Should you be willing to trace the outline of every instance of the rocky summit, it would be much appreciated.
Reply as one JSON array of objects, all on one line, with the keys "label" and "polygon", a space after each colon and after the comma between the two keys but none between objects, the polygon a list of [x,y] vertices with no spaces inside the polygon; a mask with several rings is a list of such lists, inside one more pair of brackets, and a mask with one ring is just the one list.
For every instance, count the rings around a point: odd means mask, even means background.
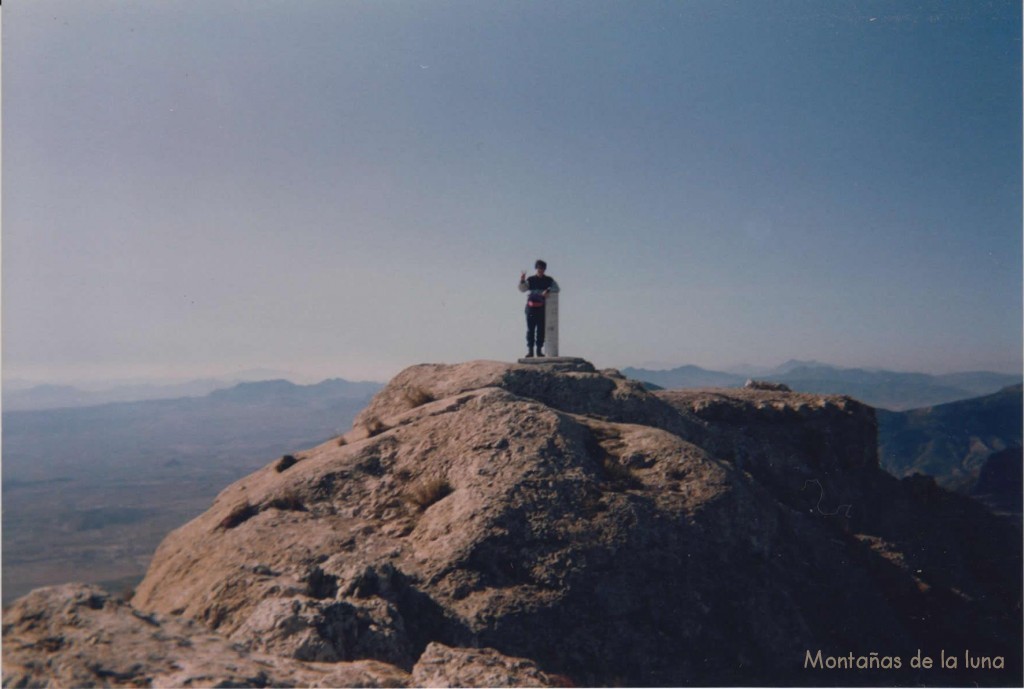
[{"label": "rocky summit", "polygon": [[[410,367],[394,378],[358,416],[350,433],[280,459],[223,490],[208,511],[166,537],[130,604],[80,584],[35,591],[4,612],[4,686],[130,685],[193,686],[452,686],[1021,684],[1021,543],[1015,525],[919,476],[898,481],[878,468],[875,410],[849,398],[764,389],[657,391],[576,358],[513,364],[486,361]],[[969,668],[964,652],[991,660],[986,668]],[[941,667],[940,652],[961,658],[957,668]],[[932,667],[913,667],[914,654],[935,658]]]}]

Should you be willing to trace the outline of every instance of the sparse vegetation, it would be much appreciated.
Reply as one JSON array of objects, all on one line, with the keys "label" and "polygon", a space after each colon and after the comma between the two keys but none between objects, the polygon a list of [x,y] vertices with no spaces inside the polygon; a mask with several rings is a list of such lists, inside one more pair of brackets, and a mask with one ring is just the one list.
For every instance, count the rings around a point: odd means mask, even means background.
[{"label": "sparse vegetation", "polygon": [[288,490],[271,498],[265,505],[269,508],[273,508],[286,511],[308,511],[298,494],[293,490]]},{"label": "sparse vegetation", "polygon": [[593,492],[589,492],[584,496],[580,502],[580,511],[583,516],[588,518],[593,517],[602,512],[607,511],[608,507],[601,499],[601,493],[595,489]]},{"label": "sparse vegetation", "polygon": [[299,460],[294,456],[290,454],[286,454],[279,459],[275,466],[275,470],[280,473],[295,465]]},{"label": "sparse vegetation", "polygon": [[338,437],[338,439],[337,446],[344,446],[347,444],[347,440],[345,436],[346,435],[342,435]]},{"label": "sparse vegetation", "polygon": [[369,437],[373,437],[390,429],[390,427],[380,420],[380,418],[376,416],[370,416],[365,421],[363,425],[366,430]]},{"label": "sparse vegetation", "polygon": [[306,577],[307,595],[316,599],[332,599],[337,595],[338,589],[338,577],[325,573],[321,567],[315,567],[308,572]]},{"label": "sparse vegetation", "polygon": [[403,392],[403,397],[410,408],[415,408],[435,400],[433,397],[423,389],[416,386],[406,388]]},{"label": "sparse vegetation", "polygon": [[371,455],[366,457],[357,464],[355,468],[364,473],[373,476],[381,476],[384,474],[385,470],[380,456],[375,455]]},{"label": "sparse vegetation", "polygon": [[624,488],[638,488],[642,486],[642,483],[634,470],[616,461],[613,457],[609,456],[602,461],[602,466],[605,476],[611,483],[616,484]]},{"label": "sparse vegetation", "polygon": [[247,501],[236,506],[219,524],[217,528],[225,530],[232,529],[258,514],[258,508]]},{"label": "sparse vegetation", "polygon": [[431,505],[439,501],[451,493],[453,489],[446,479],[439,477],[435,477],[422,480],[413,485],[406,494],[406,500],[421,511],[425,510]]}]

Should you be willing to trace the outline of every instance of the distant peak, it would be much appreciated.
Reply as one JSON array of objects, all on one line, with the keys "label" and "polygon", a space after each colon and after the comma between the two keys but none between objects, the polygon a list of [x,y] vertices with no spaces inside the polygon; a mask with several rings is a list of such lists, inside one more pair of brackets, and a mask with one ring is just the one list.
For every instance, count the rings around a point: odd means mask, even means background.
[{"label": "distant peak", "polygon": [[780,365],[774,369],[773,373],[778,374],[786,373],[799,368],[836,368],[832,366],[815,360],[808,360],[790,359]]}]

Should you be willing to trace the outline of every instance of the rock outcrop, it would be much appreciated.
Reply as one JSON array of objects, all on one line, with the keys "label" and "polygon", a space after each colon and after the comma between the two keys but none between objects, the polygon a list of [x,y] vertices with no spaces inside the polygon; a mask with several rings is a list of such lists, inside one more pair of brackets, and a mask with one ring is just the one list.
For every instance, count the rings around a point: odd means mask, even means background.
[{"label": "rock outcrop", "polygon": [[332,663],[299,661],[292,658],[251,652],[245,645],[232,642],[190,619],[142,612],[95,586],[71,584],[36,590],[13,604],[4,614],[4,686],[90,687],[95,686],[229,687],[284,687],[288,686],[359,687],[552,686],[552,680],[530,660],[507,657],[491,649],[454,649],[432,642],[409,673],[387,663],[371,660]]},{"label": "rock outcrop", "polygon": [[[874,410],[848,398],[756,389],[651,392],[614,371],[562,360],[556,365],[485,362],[415,366],[396,376],[360,415],[347,435],[276,462],[223,490],[209,511],[167,536],[123,617],[156,619],[168,638],[209,635],[232,650],[241,680],[254,678],[246,663],[269,662],[265,684],[330,685],[326,667],[353,673],[343,684],[485,685],[884,684],[915,682],[1001,684],[1020,682],[1020,536],[1013,526],[971,502],[918,479],[898,481],[878,469]],[[4,684],[32,684],[49,675],[32,656],[29,630],[4,618]],[[919,648],[932,653],[966,649],[1004,658],[1003,670],[911,670],[909,660]],[[903,658],[903,668],[805,669],[807,653],[828,657],[880,655]],[[59,646],[47,660],[101,668],[104,661]],[[154,653],[173,665],[178,652],[169,641]],[[41,605],[29,597],[18,603],[22,621]]]},{"label": "rock outcrop", "polygon": [[359,686],[408,687],[411,677],[394,666],[371,660],[337,664],[309,663],[251,652],[189,619],[143,613],[96,587],[74,584],[35,590],[4,611],[3,686],[87,687],[92,686],[211,686],[260,687],[285,686]]}]

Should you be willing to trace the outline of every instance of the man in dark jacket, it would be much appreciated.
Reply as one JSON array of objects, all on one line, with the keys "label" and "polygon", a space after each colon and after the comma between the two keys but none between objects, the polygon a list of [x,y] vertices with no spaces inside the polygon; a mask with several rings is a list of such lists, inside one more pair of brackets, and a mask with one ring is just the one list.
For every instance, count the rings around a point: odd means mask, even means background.
[{"label": "man in dark jacket", "polygon": [[526,273],[521,273],[520,281],[518,287],[520,291],[528,293],[526,309],[528,357],[534,357],[536,343],[536,356],[544,357],[543,349],[545,338],[545,301],[549,294],[559,292],[559,287],[555,280],[546,274],[546,262],[538,259],[535,264],[536,274],[527,278]]}]

